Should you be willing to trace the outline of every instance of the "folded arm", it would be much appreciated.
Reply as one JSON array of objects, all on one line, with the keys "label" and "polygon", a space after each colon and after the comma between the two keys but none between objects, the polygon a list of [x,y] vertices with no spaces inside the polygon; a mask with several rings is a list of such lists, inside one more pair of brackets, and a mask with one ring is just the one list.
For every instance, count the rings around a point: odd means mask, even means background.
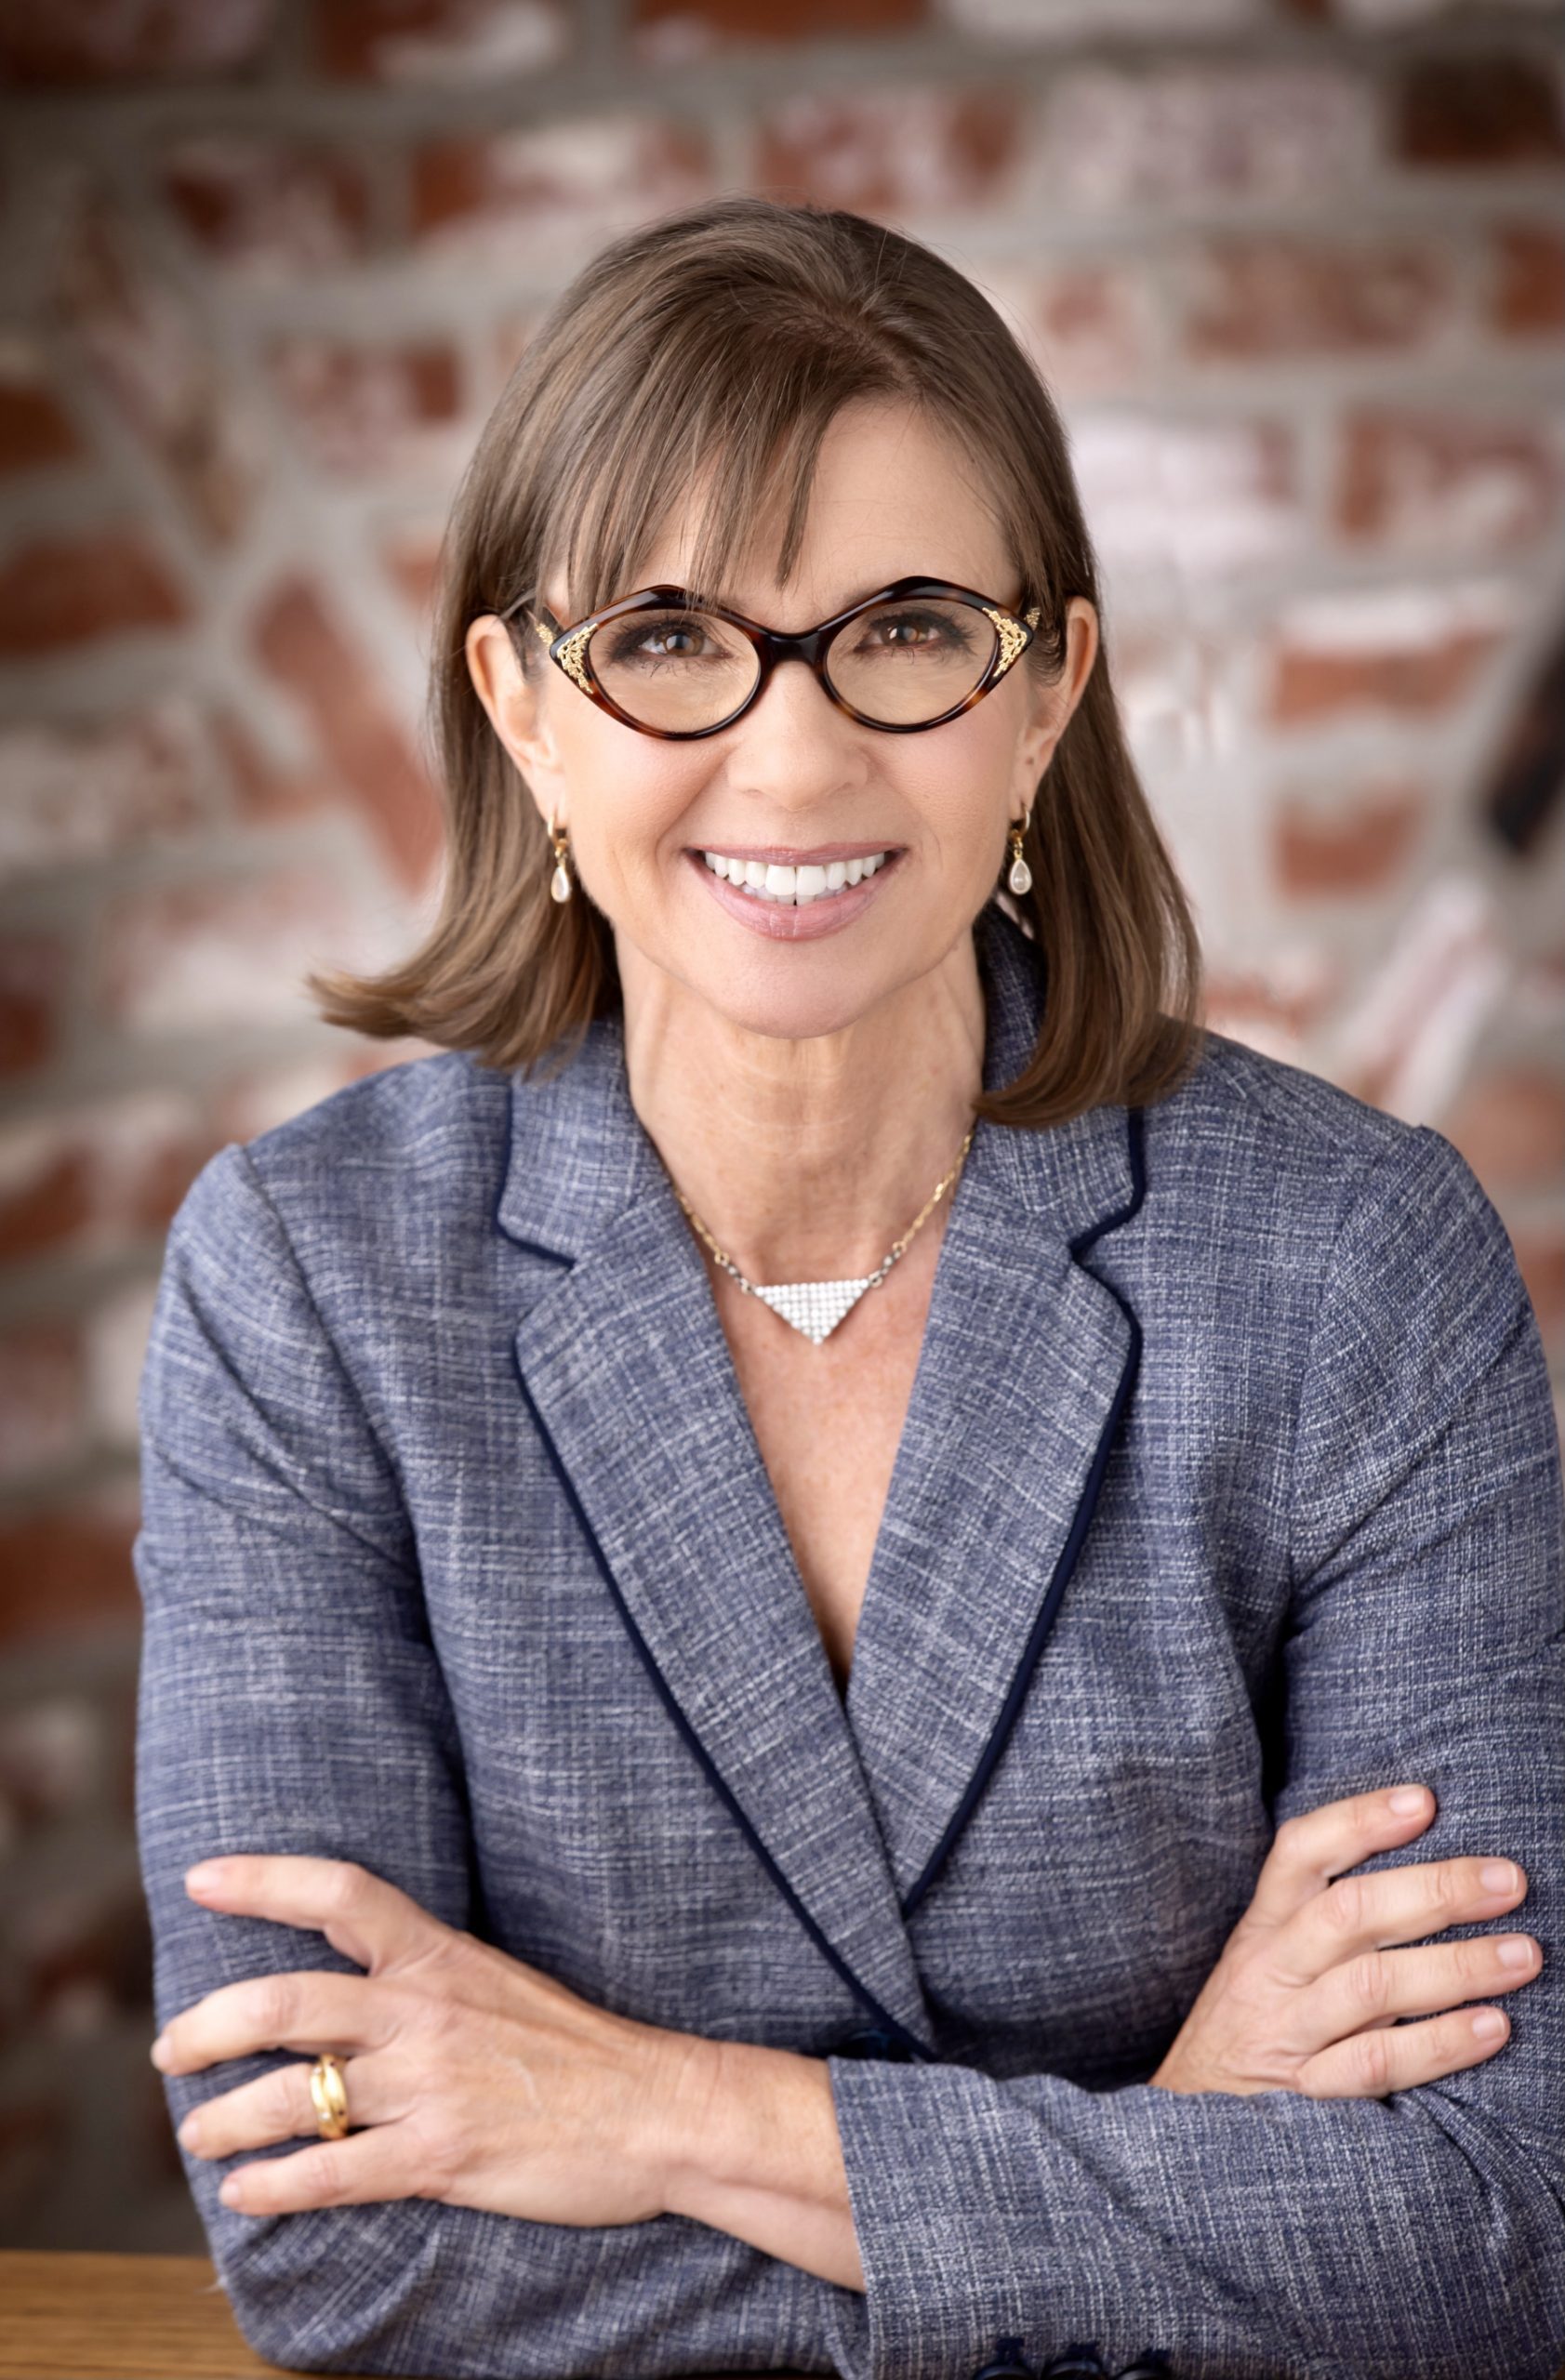
[{"label": "folded arm", "polygon": [[[1347,1793],[1417,1778],[1435,1792],[1439,1814],[1414,1844],[1362,1862],[1363,1869],[1487,1851],[1517,1858],[1532,1889],[1498,1924],[1525,1926],[1543,1945],[1543,1971],[1510,2004],[1512,2038],[1487,2062],[1381,2100],[1168,2093],[1146,2084],[1097,2095],[1047,2073],[998,2081],[968,2068],[829,2060],[865,2290],[850,2380],[948,2380],[970,2373],[1001,2332],[1017,2334],[1035,2366],[1075,2341],[1094,2341],[1109,2373],[1159,2347],[1184,2380],[1549,2380],[1565,2355],[1565,1554],[1558,1443],[1537,1327],[1504,1227],[1463,1159],[1439,1133],[1419,1129],[1373,1168],[1339,1230],[1301,1392],[1291,1515],[1294,1588],[1284,1646],[1286,1757],[1274,1820]],[[1441,1941],[1492,1928],[1445,1928]]]},{"label": "folded arm", "polygon": [[[359,1971],[317,1933],[200,1907],[184,1892],[183,1871],[199,1858],[232,1852],[296,1852],[362,1861],[451,1925],[478,1931],[460,1741],[427,1620],[410,1524],[391,1463],[320,1320],[285,1232],[245,1151],[234,1144],[211,1160],[192,1185],[170,1233],[141,1386],[142,1516],[133,1555],[144,1607],[137,1747],[137,1827],[153,1932],[158,2026],[227,1982],[279,1971]],[[264,2357],[303,2372],[444,2373],[454,2380],[612,2380],[708,2368],[830,2370],[833,2306],[852,2294],[681,2215],[603,2228],[532,2222],[418,2198],[249,2217],[219,2202],[219,2182],[236,2165],[297,2151],[297,2142],[207,2160],[181,2152],[213,2259],[245,2338]],[[271,2051],[165,2081],[172,2118],[296,2056]]]}]

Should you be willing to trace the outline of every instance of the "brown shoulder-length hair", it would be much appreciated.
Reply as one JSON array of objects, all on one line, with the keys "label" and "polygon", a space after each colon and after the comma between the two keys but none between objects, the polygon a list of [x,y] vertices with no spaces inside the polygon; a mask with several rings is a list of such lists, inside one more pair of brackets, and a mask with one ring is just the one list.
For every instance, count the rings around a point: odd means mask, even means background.
[{"label": "brown shoulder-length hair", "polygon": [[[539,810],[488,719],[467,669],[464,635],[474,617],[530,600],[561,567],[577,617],[624,594],[672,505],[699,483],[707,492],[686,584],[697,601],[722,598],[724,565],[763,520],[781,519],[778,581],[795,567],[821,437],[842,405],[864,398],[909,403],[957,443],[992,502],[1024,590],[1017,607],[1042,606],[1025,666],[1055,680],[1064,666],[1066,604],[1076,595],[1100,608],[1097,571],[1058,413],[1036,369],[982,291],[924,245],[847,211],[733,193],[646,222],[599,251],[558,298],[528,345],[484,430],[458,492],[443,544],[433,636],[429,719],[446,818],[446,864],[439,914],[420,949],[376,977],[315,972],[305,979],[328,1022],[374,1037],[415,1036],[529,1074],[545,1052],[619,1005],[620,990],[610,921],[588,898],[550,899],[552,855]],[[1167,1094],[1200,1054],[1201,959],[1197,926],[1132,762],[1101,641],[1087,684],[1038,785],[1026,847],[1033,888],[1019,903],[1047,969],[1041,1030],[1028,1065],[1010,1085],[975,1100],[975,1114],[1025,1129],[1060,1123],[1103,1102],[1144,1103]],[[520,619],[510,629],[524,672],[551,666]]]}]

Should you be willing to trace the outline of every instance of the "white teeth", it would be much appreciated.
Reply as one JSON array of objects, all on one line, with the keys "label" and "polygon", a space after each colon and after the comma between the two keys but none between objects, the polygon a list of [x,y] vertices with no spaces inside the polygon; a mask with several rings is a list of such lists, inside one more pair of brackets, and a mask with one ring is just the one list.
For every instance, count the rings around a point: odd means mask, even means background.
[{"label": "white teeth", "polygon": [[828,897],[873,875],[891,854],[886,851],[866,858],[818,865],[806,864],[796,866],[743,860],[712,851],[702,851],[703,861],[713,873],[759,898],[797,906]]}]

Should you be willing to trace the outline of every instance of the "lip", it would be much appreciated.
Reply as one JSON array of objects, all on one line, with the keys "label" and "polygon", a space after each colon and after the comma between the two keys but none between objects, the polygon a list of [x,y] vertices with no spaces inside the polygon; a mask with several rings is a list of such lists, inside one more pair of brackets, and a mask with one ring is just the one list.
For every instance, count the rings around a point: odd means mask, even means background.
[{"label": "lip", "polygon": [[[843,930],[864,914],[887,879],[898,875],[902,848],[861,844],[829,847],[830,857],[851,858],[890,849],[894,854],[869,878],[833,895],[800,906],[763,902],[738,890],[708,867],[701,852],[715,845],[690,849],[688,861],[715,900],[744,925],[766,938],[789,941],[814,940]],[[731,856],[760,859],[770,856],[779,865],[821,864],[818,854],[796,863],[763,850],[732,852]]]}]

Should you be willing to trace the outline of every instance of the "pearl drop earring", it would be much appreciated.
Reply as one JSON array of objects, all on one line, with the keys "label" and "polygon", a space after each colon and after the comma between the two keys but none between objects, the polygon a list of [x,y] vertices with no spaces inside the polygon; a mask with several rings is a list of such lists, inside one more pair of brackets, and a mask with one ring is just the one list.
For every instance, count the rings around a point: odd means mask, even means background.
[{"label": "pearl drop earring", "polygon": [[556,863],[550,881],[551,897],[558,903],[567,902],[572,896],[572,885],[565,863],[568,846],[566,829],[556,827],[550,813],[549,830]]},{"label": "pearl drop earring", "polygon": [[1030,890],[1032,882],[1031,871],[1022,853],[1023,838],[1030,822],[1031,805],[1019,825],[1013,824],[1009,830],[1011,862],[1007,880],[1010,890],[1015,894],[1024,894]]}]

